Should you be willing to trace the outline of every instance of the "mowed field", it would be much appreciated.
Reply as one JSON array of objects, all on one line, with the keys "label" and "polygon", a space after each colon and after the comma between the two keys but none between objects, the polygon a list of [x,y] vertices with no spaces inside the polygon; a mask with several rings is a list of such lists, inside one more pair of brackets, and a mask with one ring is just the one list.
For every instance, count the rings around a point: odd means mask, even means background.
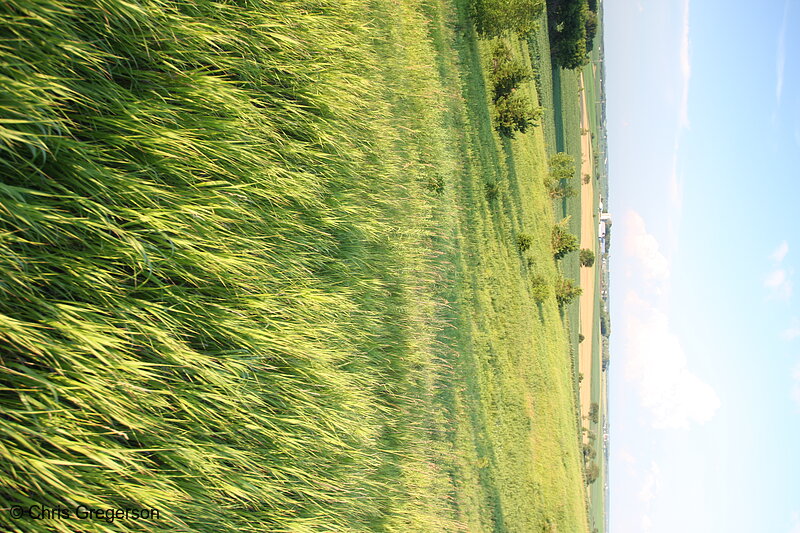
[{"label": "mowed field", "polygon": [[[588,531],[568,328],[552,293],[538,304],[531,291],[533,275],[554,282],[559,274],[549,242],[556,216],[543,184],[548,169],[544,126],[505,140],[493,130],[487,83],[491,42],[476,39],[463,4],[431,0],[191,2],[91,0],[84,2],[14,0],[0,5],[0,85],[1,245],[0,264],[0,508],[155,509],[146,519],[76,521],[76,516],[41,519],[0,512],[0,530],[18,532],[211,531],[215,532],[420,531]],[[530,66],[527,43],[507,39],[514,53]],[[522,232],[531,236],[531,248],[521,253],[516,240]],[[536,85],[530,81],[524,88],[536,102]]]}]

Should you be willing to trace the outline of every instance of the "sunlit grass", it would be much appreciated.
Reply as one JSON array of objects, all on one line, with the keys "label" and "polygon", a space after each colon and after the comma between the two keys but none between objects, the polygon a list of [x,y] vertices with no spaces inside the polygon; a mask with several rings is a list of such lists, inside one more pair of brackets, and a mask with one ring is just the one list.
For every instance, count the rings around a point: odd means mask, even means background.
[{"label": "sunlit grass", "polygon": [[[126,531],[302,532],[333,531],[461,531],[474,523],[519,528],[582,523],[572,506],[576,494],[569,369],[563,325],[549,292],[538,307],[530,294],[532,273],[554,279],[556,270],[547,239],[554,219],[541,180],[546,165],[541,132],[501,145],[489,122],[478,57],[465,55],[470,32],[448,3],[428,1],[228,1],[15,0],[0,5],[0,199],[0,506],[23,505],[157,508],[159,519],[121,522],[15,519],[0,511],[0,529],[19,532]],[[532,235],[527,260],[514,243],[519,232]],[[487,182],[498,184],[492,206],[485,200]]]}]

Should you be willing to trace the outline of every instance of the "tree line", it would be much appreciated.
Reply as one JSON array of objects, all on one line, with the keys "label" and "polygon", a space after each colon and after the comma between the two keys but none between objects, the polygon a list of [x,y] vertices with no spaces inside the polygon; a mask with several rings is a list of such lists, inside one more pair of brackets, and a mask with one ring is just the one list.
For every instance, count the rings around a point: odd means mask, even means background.
[{"label": "tree line", "polygon": [[589,62],[588,54],[593,47],[593,41],[596,35],[598,27],[597,0],[547,0],[548,30],[552,57],[563,68],[572,69],[579,68]]}]

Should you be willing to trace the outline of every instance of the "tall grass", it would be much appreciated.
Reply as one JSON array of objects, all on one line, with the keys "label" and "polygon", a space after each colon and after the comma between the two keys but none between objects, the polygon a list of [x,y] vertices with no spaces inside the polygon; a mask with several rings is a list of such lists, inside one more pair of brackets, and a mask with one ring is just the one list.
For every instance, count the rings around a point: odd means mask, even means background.
[{"label": "tall grass", "polygon": [[0,164],[2,168],[0,227],[0,376],[0,505],[160,508],[160,519],[119,522],[15,519],[0,512],[0,528],[9,531],[279,531],[439,531],[453,528],[445,439],[436,436],[440,417],[432,407],[431,386],[440,371],[434,358],[438,303],[431,296],[438,275],[429,242],[434,236],[435,175],[452,167],[440,141],[426,138],[418,121],[437,122],[441,110],[434,66],[423,62],[407,72],[417,85],[410,94],[384,97],[387,72],[402,60],[413,62],[354,1],[13,0],[0,5]]}]

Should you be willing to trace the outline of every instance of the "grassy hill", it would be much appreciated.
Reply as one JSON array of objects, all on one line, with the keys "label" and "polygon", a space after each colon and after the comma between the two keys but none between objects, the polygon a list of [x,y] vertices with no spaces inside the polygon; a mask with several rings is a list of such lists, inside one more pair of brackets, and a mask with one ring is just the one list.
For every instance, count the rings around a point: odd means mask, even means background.
[{"label": "grassy hill", "polygon": [[[586,529],[571,361],[564,321],[552,293],[538,304],[532,293],[532,275],[554,281],[559,274],[549,246],[554,211],[544,189],[547,150],[541,126],[509,142],[494,132],[486,83],[490,42],[477,40],[462,5],[430,0],[376,1],[11,1],[0,6],[0,108],[0,198],[0,377],[1,506],[21,506],[23,517],[0,512],[0,528],[9,531],[393,531],[577,531]],[[80,520],[74,511],[78,505],[98,509],[158,509],[150,518]],[[70,509],[71,517],[34,518],[35,506]],[[521,254],[516,243],[521,232],[533,237],[530,249]],[[509,40],[524,62],[531,63],[521,43]]]}]

